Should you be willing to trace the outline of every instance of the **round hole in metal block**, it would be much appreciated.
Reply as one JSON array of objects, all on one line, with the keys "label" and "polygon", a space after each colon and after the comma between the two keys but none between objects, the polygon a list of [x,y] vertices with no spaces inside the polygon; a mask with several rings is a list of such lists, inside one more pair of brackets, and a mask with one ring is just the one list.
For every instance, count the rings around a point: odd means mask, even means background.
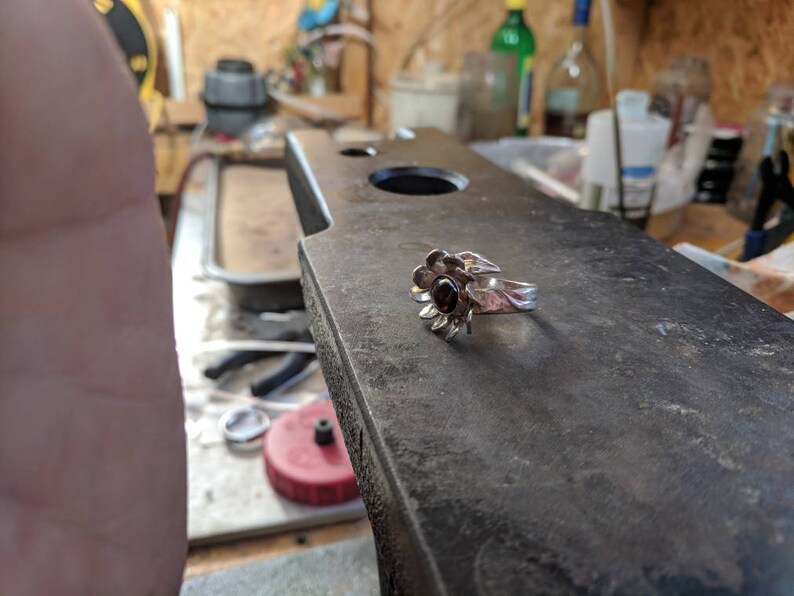
[{"label": "round hole in metal block", "polygon": [[461,174],[448,170],[430,167],[396,167],[379,170],[370,175],[369,180],[372,185],[381,190],[392,193],[406,195],[440,195],[454,192],[464,189],[468,184],[468,179]]},{"label": "round hole in metal block", "polygon": [[351,147],[340,150],[340,154],[349,157],[372,157],[378,154],[376,149],[371,146],[366,147]]}]

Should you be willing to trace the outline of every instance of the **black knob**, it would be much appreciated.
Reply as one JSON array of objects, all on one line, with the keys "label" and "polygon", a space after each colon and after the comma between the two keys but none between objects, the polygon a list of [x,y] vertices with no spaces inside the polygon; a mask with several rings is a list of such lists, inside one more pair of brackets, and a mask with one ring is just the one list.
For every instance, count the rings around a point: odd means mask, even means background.
[{"label": "black knob", "polygon": [[319,445],[327,445],[334,442],[333,423],[328,418],[319,418],[315,424],[315,442]]}]

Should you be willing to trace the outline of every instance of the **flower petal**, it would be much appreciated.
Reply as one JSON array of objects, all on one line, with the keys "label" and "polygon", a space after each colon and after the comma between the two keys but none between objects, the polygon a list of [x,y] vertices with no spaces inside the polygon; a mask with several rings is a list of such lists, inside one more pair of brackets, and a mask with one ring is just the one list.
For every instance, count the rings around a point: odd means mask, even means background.
[{"label": "flower petal", "polygon": [[428,266],[420,266],[415,269],[412,276],[413,281],[416,286],[425,290],[430,289],[433,281],[437,275]]},{"label": "flower petal", "polygon": [[502,270],[496,265],[480,254],[467,251],[464,251],[455,255],[464,261],[466,270],[474,274],[481,274],[498,273]]},{"label": "flower petal", "polygon": [[465,323],[465,320],[459,319],[452,323],[445,337],[445,341],[449,342],[456,337]]},{"label": "flower petal", "polygon": [[483,301],[485,297],[477,284],[475,280],[466,284],[466,292],[471,302],[480,307],[484,306]]},{"label": "flower petal", "polygon": [[435,249],[428,254],[426,258],[426,265],[432,270],[437,273],[442,273],[446,272],[446,267],[442,260],[450,254],[440,249]]},{"label": "flower petal", "polygon": [[464,260],[459,257],[455,255],[448,255],[443,259],[443,263],[444,263],[448,271],[455,271],[453,270],[458,269],[465,270],[465,264]]},{"label": "flower petal", "polygon": [[415,302],[422,303],[431,302],[430,292],[416,286],[413,286],[410,291],[410,296]]},{"label": "flower petal", "polygon": [[440,314],[433,304],[428,304],[420,311],[419,316],[422,319],[428,320],[434,318]]},{"label": "flower petal", "polygon": [[441,317],[437,318],[431,326],[431,330],[435,332],[444,328],[449,324],[450,317],[446,315],[442,315]]}]

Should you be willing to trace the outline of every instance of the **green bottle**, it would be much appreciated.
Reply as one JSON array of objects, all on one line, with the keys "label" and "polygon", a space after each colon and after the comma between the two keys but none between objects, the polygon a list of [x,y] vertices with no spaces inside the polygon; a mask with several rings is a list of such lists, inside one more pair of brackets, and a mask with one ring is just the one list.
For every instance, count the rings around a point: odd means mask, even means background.
[{"label": "green bottle", "polygon": [[519,92],[516,131],[517,136],[526,136],[529,128],[532,90],[532,71],[535,52],[535,41],[532,31],[526,24],[523,17],[523,11],[526,5],[526,0],[506,0],[507,18],[494,35],[491,42],[491,50],[495,52],[512,53],[516,55],[519,85]]}]

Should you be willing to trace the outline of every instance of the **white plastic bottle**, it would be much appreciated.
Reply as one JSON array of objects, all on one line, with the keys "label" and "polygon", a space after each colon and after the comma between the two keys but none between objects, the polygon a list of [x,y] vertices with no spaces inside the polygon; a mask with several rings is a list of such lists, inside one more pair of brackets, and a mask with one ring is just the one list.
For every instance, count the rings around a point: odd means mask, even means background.
[{"label": "white plastic bottle", "polygon": [[[646,215],[653,191],[657,167],[662,156],[670,127],[670,121],[658,115],[648,113],[649,96],[645,91],[623,90],[617,94],[617,107],[619,119],[625,215],[627,219],[637,219]],[[580,207],[620,213],[616,180],[613,117],[611,109],[593,112],[588,118],[586,136],[587,153],[582,166],[582,177],[583,183]]]}]

